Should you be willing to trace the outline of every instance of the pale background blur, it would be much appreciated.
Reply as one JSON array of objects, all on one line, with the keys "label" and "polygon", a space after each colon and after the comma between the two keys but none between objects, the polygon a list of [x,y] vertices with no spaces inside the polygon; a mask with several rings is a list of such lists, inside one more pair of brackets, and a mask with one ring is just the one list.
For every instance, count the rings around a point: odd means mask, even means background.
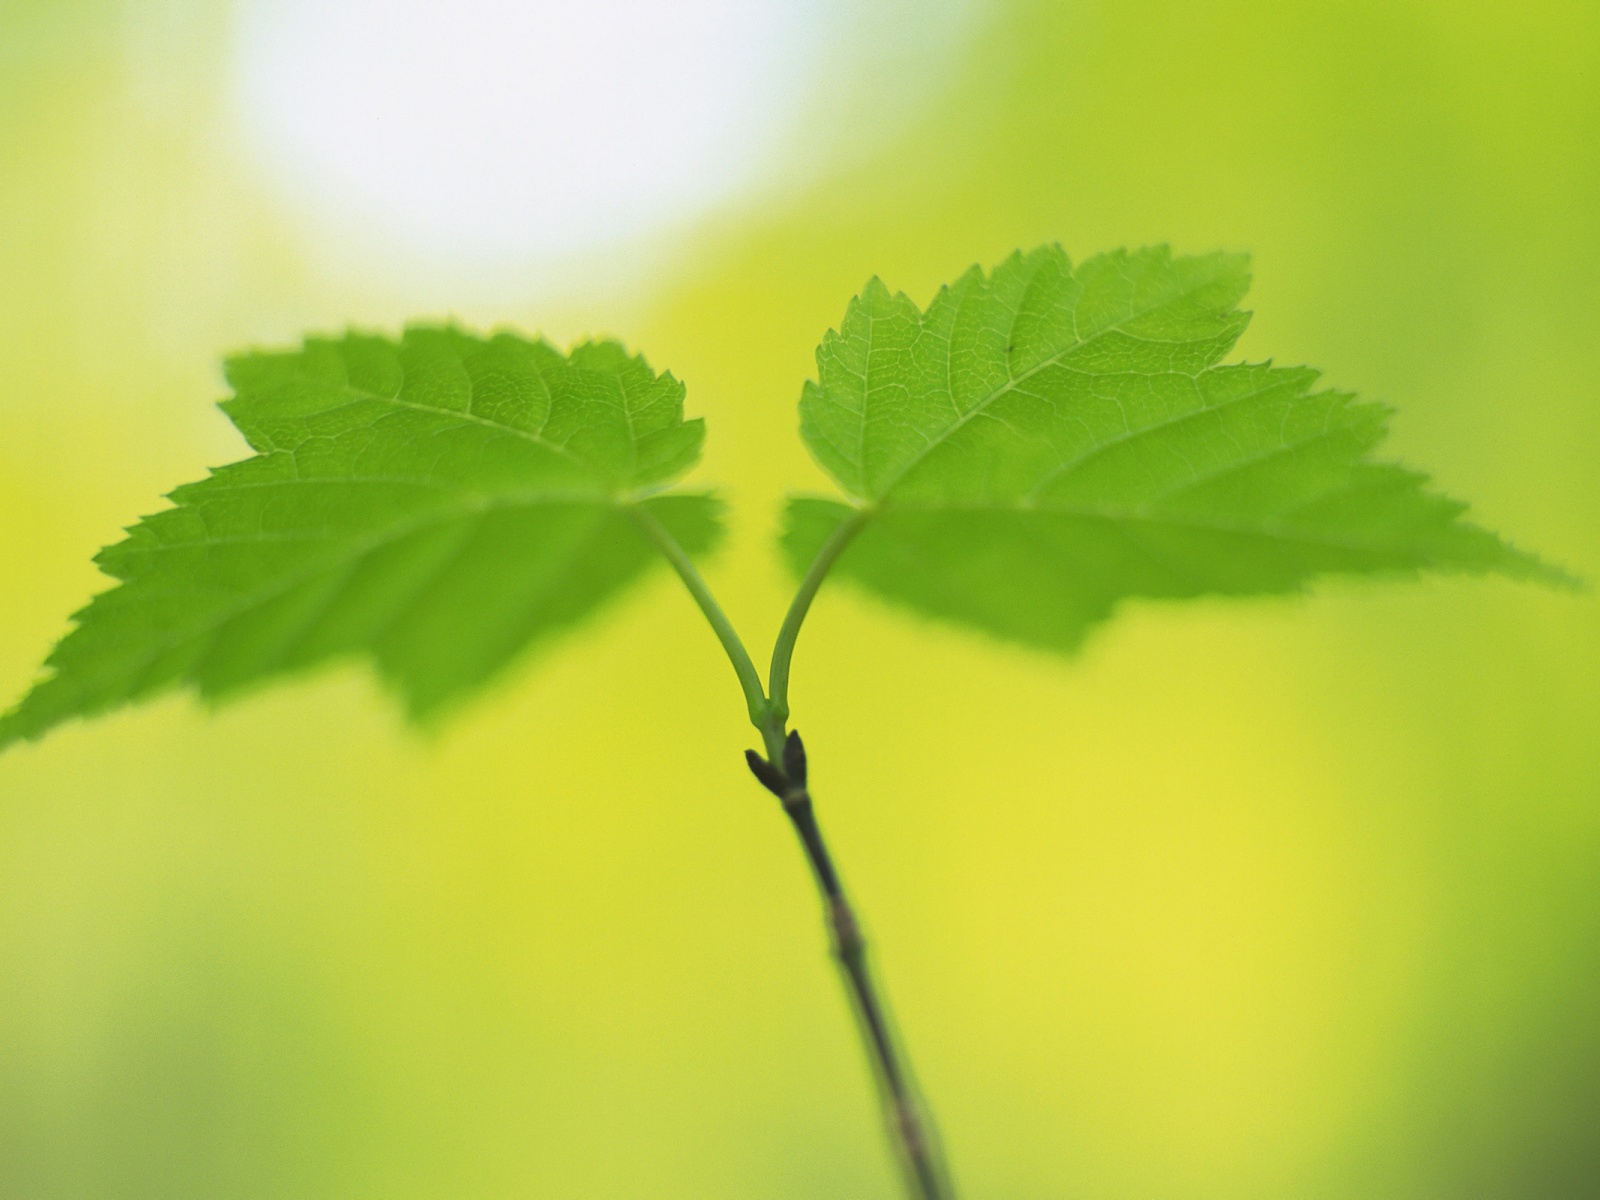
[{"label": "pale background blur", "polygon": [[[0,694],[19,695],[70,613],[104,584],[89,557],[171,488],[244,451],[217,411],[222,353],[350,325],[393,330],[411,316],[624,338],[682,377],[711,434],[697,480],[725,490],[737,517],[709,578],[762,658],[788,595],[772,546],[781,494],[826,486],[796,437],[795,402],[818,338],[873,272],[922,299],[968,264],[1051,239],[1078,255],[1145,241],[1257,255],[1247,355],[1322,366],[1332,382],[1399,407],[1392,446],[1524,546],[1600,580],[1600,9],[1590,0],[1471,2],[721,0],[0,2]],[[1600,600],[1493,581],[1443,580],[1411,585],[1322,585],[1306,600],[1132,606],[1073,662],[1052,661],[825,591],[796,659],[795,716],[812,749],[817,793],[967,1197],[1136,1200],[1593,1197],[1600,1179]],[[10,1200],[421,1200],[887,1197],[896,1186],[799,851],[738,755],[752,740],[729,669],[679,586],[665,572],[432,733],[410,732],[363,668],[347,666],[210,713],[183,696],[61,732],[0,759],[0,1196]]]}]

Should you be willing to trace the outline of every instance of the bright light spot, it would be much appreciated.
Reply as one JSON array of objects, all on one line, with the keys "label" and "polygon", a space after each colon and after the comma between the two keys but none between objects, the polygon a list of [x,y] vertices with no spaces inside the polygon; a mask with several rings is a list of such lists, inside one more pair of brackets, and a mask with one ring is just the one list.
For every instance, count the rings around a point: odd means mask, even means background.
[{"label": "bright light spot", "polygon": [[617,240],[704,208],[747,183],[803,104],[817,46],[817,23],[804,0],[443,0],[256,0],[245,5],[239,21],[237,83],[246,126],[281,186],[345,222],[394,238],[426,257],[454,261],[538,260]]},{"label": "bright light spot", "polygon": [[941,77],[943,52],[958,43],[979,0],[238,0],[234,71],[235,98],[248,146],[276,189],[312,219],[330,256],[396,266],[400,259],[484,278],[574,258],[599,248],[655,239],[757,188],[792,185],[851,139],[869,141],[903,118]]}]

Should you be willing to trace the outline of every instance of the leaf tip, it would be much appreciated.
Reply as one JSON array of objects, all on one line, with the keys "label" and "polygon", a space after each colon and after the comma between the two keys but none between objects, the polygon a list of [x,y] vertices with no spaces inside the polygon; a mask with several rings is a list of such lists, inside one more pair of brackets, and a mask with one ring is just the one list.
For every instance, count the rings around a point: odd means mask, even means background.
[{"label": "leaf tip", "polygon": [[1542,584],[1573,595],[1588,596],[1593,594],[1595,588],[1587,578],[1558,564],[1551,563],[1536,555],[1509,544],[1505,544],[1507,553],[1514,565],[1508,564],[1507,573],[1518,579]]}]

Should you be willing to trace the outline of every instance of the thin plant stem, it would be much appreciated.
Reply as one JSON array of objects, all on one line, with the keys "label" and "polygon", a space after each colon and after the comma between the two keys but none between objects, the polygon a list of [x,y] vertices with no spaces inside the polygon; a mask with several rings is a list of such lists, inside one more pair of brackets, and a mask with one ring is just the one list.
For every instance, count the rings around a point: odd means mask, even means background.
[{"label": "thin plant stem", "polygon": [[710,624],[732,665],[746,700],[751,721],[760,731],[769,721],[768,702],[757,670],[741,639],[688,555],[671,533],[648,508],[641,504],[632,504],[624,509],[674,568]]},{"label": "thin plant stem", "polygon": [[954,1194],[938,1142],[918,1096],[906,1058],[897,1041],[887,1005],[877,988],[867,962],[866,943],[818,824],[807,782],[806,754],[798,732],[789,731],[780,768],[749,751],[746,758],[756,778],[779,797],[803,847],[824,904],[831,943],[881,1095],[890,1136],[897,1151],[911,1200],[951,1200]]},{"label": "thin plant stem", "polygon": [[836,528],[821,548],[807,571],[787,612],[774,646],[769,673],[768,691],[773,709],[786,721],[788,716],[788,689],[792,657],[801,627],[818,590],[834,563],[874,513],[871,509],[862,508]]},{"label": "thin plant stem", "polygon": [[798,733],[787,729],[787,683],[794,646],[807,611],[830,567],[872,513],[861,510],[835,530],[812,563],[786,616],[772,657],[772,698],[767,695],[744,644],[689,557],[668,529],[642,505],[630,505],[626,510],[647,537],[671,563],[716,634],[734,668],[749,709],[750,720],[761,735],[768,757],[747,751],[747,762],[759,781],[778,797],[801,843],[824,904],[831,943],[884,1104],[886,1118],[912,1200],[949,1200],[953,1195],[932,1128],[923,1113],[905,1057],[897,1043],[887,1005],[877,989],[868,966],[865,941],[819,827],[807,783],[806,754]]}]

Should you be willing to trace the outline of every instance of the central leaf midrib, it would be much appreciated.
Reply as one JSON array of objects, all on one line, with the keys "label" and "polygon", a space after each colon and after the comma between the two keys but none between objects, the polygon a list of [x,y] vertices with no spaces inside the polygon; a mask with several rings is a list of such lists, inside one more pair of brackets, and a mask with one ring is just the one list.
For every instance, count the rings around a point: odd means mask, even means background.
[{"label": "central leaf midrib", "polygon": [[[971,407],[956,420],[931,439],[881,488],[874,489],[879,497],[885,497],[924,459],[993,403],[1045,369],[1058,363],[1066,356],[1122,329],[1125,325],[1193,295],[1214,283],[1214,279],[1209,278],[1163,298],[1161,302],[1144,309],[1132,312],[1086,338],[1079,338],[1017,375],[1008,374],[1007,382]],[[1012,315],[1008,333],[1008,343],[1014,337],[1020,310]],[[926,313],[919,313],[919,321],[926,318]]]},{"label": "central leaf midrib", "polygon": [[[1190,422],[1221,413],[1284,389],[1289,381],[1278,380],[1267,386],[1259,387],[1210,405],[1202,405],[1137,429],[1131,429],[1096,444],[1074,458],[1051,469],[1029,492],[1024,499],[1034,504],[1045,490],[1104,455],[1149,437],[1165,433]],[[1289,403],[1306,401],[1323,396],[1342,397],[1341,393],[1311,393],[1302,391],[1287,397]],[[1326,435],[1330,430],[1326,427],[1314,437],[1272,448],[1268,455],[1295,448]],[[1231,463],[1228,469],[1260,461],[1261,455]],[[1206,372],[1186,378],[1197,384]]]},{"label": "central leaf midrib", "polygon": [[540,434],[480,416],[469,409],[464,411],[431,406],[401,399],[398,395],[390,397],[362,393],[355,389],[350,389],[370,400],[408,410],[456,418],[525,440],[557,453],[593,475],[600,476],[594,465],[579,457],[562,444],[548,440]]},{"label": "central leaf midrib", "polygon": [[[471,410],[475,385],[468,376],[468,407],[464,410],[451,409],[404,399],[398,394],[405,388],[406,370],[399,366],[400,381],[394,394],[388,395],[371,391],[345,381],[338,389],[352,399],[343,404],[322,411],[322,415],[348,408],[360,403],[378,403],[412,411],[455,418],[522,439],[560,455],[591,474],[600,476],[595,466],[575,454],[564,445],[550,440],[538,433],[483,417]],[[541,375],[540,382],[553,406],[554,396]],[[630,425],[630,444],[633,438]]]}]

